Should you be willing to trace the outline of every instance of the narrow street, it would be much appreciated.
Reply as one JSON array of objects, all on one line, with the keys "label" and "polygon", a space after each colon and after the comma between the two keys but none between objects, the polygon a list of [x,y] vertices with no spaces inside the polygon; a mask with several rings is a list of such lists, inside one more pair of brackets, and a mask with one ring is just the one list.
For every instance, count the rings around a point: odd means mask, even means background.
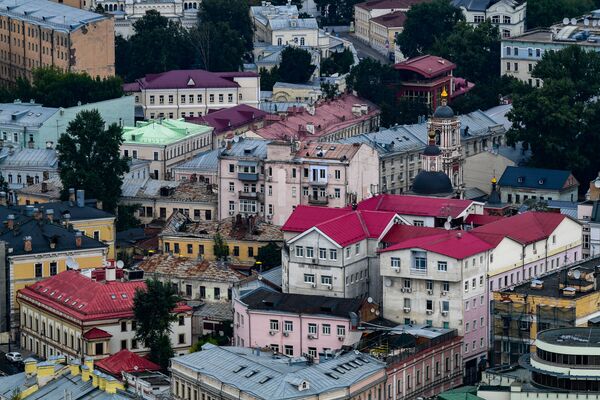
[{"label": "narrow street", "polygon": [[339,35],[342,38],[352,42],[356,50],[359,57],[360,58],[370,57],[383,63],[391,63],[391,61],[382,54],[373,49],[363,42],[354,36],[354,34],[347,32],[340,32]]}]

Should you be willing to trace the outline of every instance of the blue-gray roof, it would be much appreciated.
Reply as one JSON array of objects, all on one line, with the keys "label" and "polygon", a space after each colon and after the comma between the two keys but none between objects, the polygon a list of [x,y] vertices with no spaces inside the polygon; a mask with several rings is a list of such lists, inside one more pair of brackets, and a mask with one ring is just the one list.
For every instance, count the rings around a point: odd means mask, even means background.
[{"label": "blue-gray roof", "polygon": [[259,275],[261,275],[264,279],[281,287],[282,285],[282,266],[278,266],[278,267],[271,268],[271,269],[265,272],[260,273]]},{"label": "blue-gray roof", "polygon": [[9,17],[56,30],[61,30],[67,32],[72,32],[90,23],[102,20],[107,19],[105,16],[88,11],[45,0],[0,0],[0,15],[5,15]]},{"label": "blue-gray roof", "polygon": [[500,187],[509,187],[554,190],[559,190],[573,186],[567,182],[571,176],[571,171],[523,167],[518,167],[508,166],[505,170],[498,183]]},{"label": "blue-gray roof", "polygon": [[[316,364],[308,364],[304,359],[293,359],[283,356],[273,356],[271,352],[256,354],[254,349],[237,347],[219,347],[207,343],[201,351],[171,359],[173,366],[180,364],[200,374],[211,377],[260,399],[276,399],[280,400],[311,397],[341,388],[348,388],[359,381],[370,377],[385,370],[385,364],[361,353],[350,352]],[[308,382],[308,389],[300,391],[297,387],[303,382]]]},{"label": "blue-gray roof", "polygon": [[479,11],[483,12],[492,4],[499,0],[453,0],[452,3],[455,7],[463,7],[469,11]]},{"label": "blue-gray roof", "polygon": [[216,172],[218,169],[218,161],[219,149],[211,150],[197,154],[195,157],[188,161],[173,168],[176,170],[184,170],[205,171]]},{"label": "blue-gray roof", "polygon": [[27,167],[35,167],[46,168],[50,170],[54,169],[58,169],[58,156],[56,150],[50,149],[29,149],[31,148],[16,149],[11,155],[11,150],[7,148],[3,148],[0,152],[0,167],[4,168]]},{"label": "blue-gray roof", "polygon": [[228,157],[244,157],[265,159],[267,155],[267,145],[270,141],[258,139],[250,139],[237,136],[234,140],[238,140],[231,143],[231,149],[221,149],[221,155]]},{"label": "blue-gray roof", "polygon": [[512,122],[508,120],[507,115],[512,109],[512,104],[505,105],[501,105],[493,107],[483,112],[492,119],[503,126],[507,131],[512,126]]},{"label": "blue-gray roof", "polygon": [[[0,125],[24,126],[31,127],[39,127],[48,119],[58,111],[58,108],[43,107],[42,105],[34,103],[0,103]],[[0,15],[2,14],[0,5]]]}]

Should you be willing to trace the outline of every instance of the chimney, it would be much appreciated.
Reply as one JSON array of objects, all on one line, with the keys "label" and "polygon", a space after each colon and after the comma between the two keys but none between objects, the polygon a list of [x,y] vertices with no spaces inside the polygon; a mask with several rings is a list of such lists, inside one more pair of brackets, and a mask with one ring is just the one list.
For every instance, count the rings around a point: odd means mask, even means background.
[{"label": "chimney", "polygon": [[7,206],[7,196],[6,192],[2,191],[0,193],[0,205],[3,206]]},{"label": "chimney", "polygon": [[85,203],[85,194],[84,190],[77,190],[76,193],[76,197],[77,207],[84,207]]},{"label": "chimney", "polygon": [[69,213],[65,213],[63,216],[63,225],[67,228],[68,228],[70,220],[70,216],[71,217]]},{"label": "chimney", "polygon": [[26,236],[23,238],[24,242],[24,251],[27,252],[31,252],[32,250],[32,237],[30,236]]},{"label": "chimney", "polygon": [[69,188],[69,201],[71,205],[74,205],[75,203],[75,189],[73,188]]},{"label": "chimney", "polygon": [[29,217],[33,216],[34,211],[34,207],[31,205],[27,205],[25,209],[25,216]]},{"label": "chimney", "polygon": [[33,216],[35,220],[41,220],[42,216],[42,212],[37,208],[34,208],[33,212]]},{"label": "chimney", "polygon": [[43,170],[43,180],[48,180],[49,178],[49,171],[45,170],[44,172]]},{"label": "chimney", "polygon": [[48,186],[47,182],[43,181],[41,184],[41,192],[43,193],[47,193],[48,191]]},{"label": "chimney", "polygon": [[103,204],[102,200],[96,200],[96,207],[98,210],[102,210],[103,208]]},{"label": "chimney", "polygon": [[80,359],[76,358],[70,360],[68,364],[71,376],[78,376],[80,372],[81,363]]},{"label": "chimney", "polygon": [[116,269],[114,266],[110,266],[105,268],[105,278],[106,282],[114,282],[116,279]]},{"label": "chimney", "polygon": [[9,214],[7,217],[7,228],[10,230],[14,229],[14,225],[15,215],[13,214]]},{"label": "chimney", "polygon": [[42,387],[46,385],[50,381],[54,378],[54,370],[55,366],[53,363],[45,362],[37,364],[37,381],[38,387]]},{"label": "chimney", "polygon": [[78,248],[82,246],[82,235],[81,231],[77,231],[75,234],[75,244]]},{"label": "chimney", "polygon": [[54,210],[52,209],[47,209],[46,212],[46,217],[48,221],[48,222],[52,223],[53,222],[54,214]]}]

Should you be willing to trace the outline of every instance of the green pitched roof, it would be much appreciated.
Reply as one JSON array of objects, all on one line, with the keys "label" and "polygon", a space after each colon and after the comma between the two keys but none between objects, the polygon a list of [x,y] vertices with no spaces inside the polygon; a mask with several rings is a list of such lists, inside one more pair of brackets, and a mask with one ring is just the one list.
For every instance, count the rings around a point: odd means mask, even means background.
[{"label": "green pitched roof", "polygon": [[183,119],[166,119],[160,120],[141,121],[137,123],[135,127],[123,127],[123,134],[124,144],[131,144],[136,143],[143,144],[152,144],[167,145],[183,139],[190,136],[208,133],[213,129],[212,127],[185,122]]},{"label": "green pitched roof", "polygon": [[477,387],[473,386],[464,386],[462,387],[446,391],[438,395],[438,400],[483,400],[481,397],[477,396]]}]

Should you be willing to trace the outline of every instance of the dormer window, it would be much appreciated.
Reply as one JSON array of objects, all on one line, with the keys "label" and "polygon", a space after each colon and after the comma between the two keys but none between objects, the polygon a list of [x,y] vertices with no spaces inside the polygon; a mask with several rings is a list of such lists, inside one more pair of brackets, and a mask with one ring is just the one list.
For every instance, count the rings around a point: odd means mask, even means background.
[{"label": "dormer window", "polygon": [[190,87],[195,86],[195,81],[190,77],[187,83],[187,86]]},{"label": "dormer window", "polygon": [[521,176],[517,178],[517,182],[519,183],[523,183],[525,179],[523,176]]},{"label": "dormer window", "polygon": [[545,181],[545,178],[540,178],[538,182],[540,185],[544,185]]}]

